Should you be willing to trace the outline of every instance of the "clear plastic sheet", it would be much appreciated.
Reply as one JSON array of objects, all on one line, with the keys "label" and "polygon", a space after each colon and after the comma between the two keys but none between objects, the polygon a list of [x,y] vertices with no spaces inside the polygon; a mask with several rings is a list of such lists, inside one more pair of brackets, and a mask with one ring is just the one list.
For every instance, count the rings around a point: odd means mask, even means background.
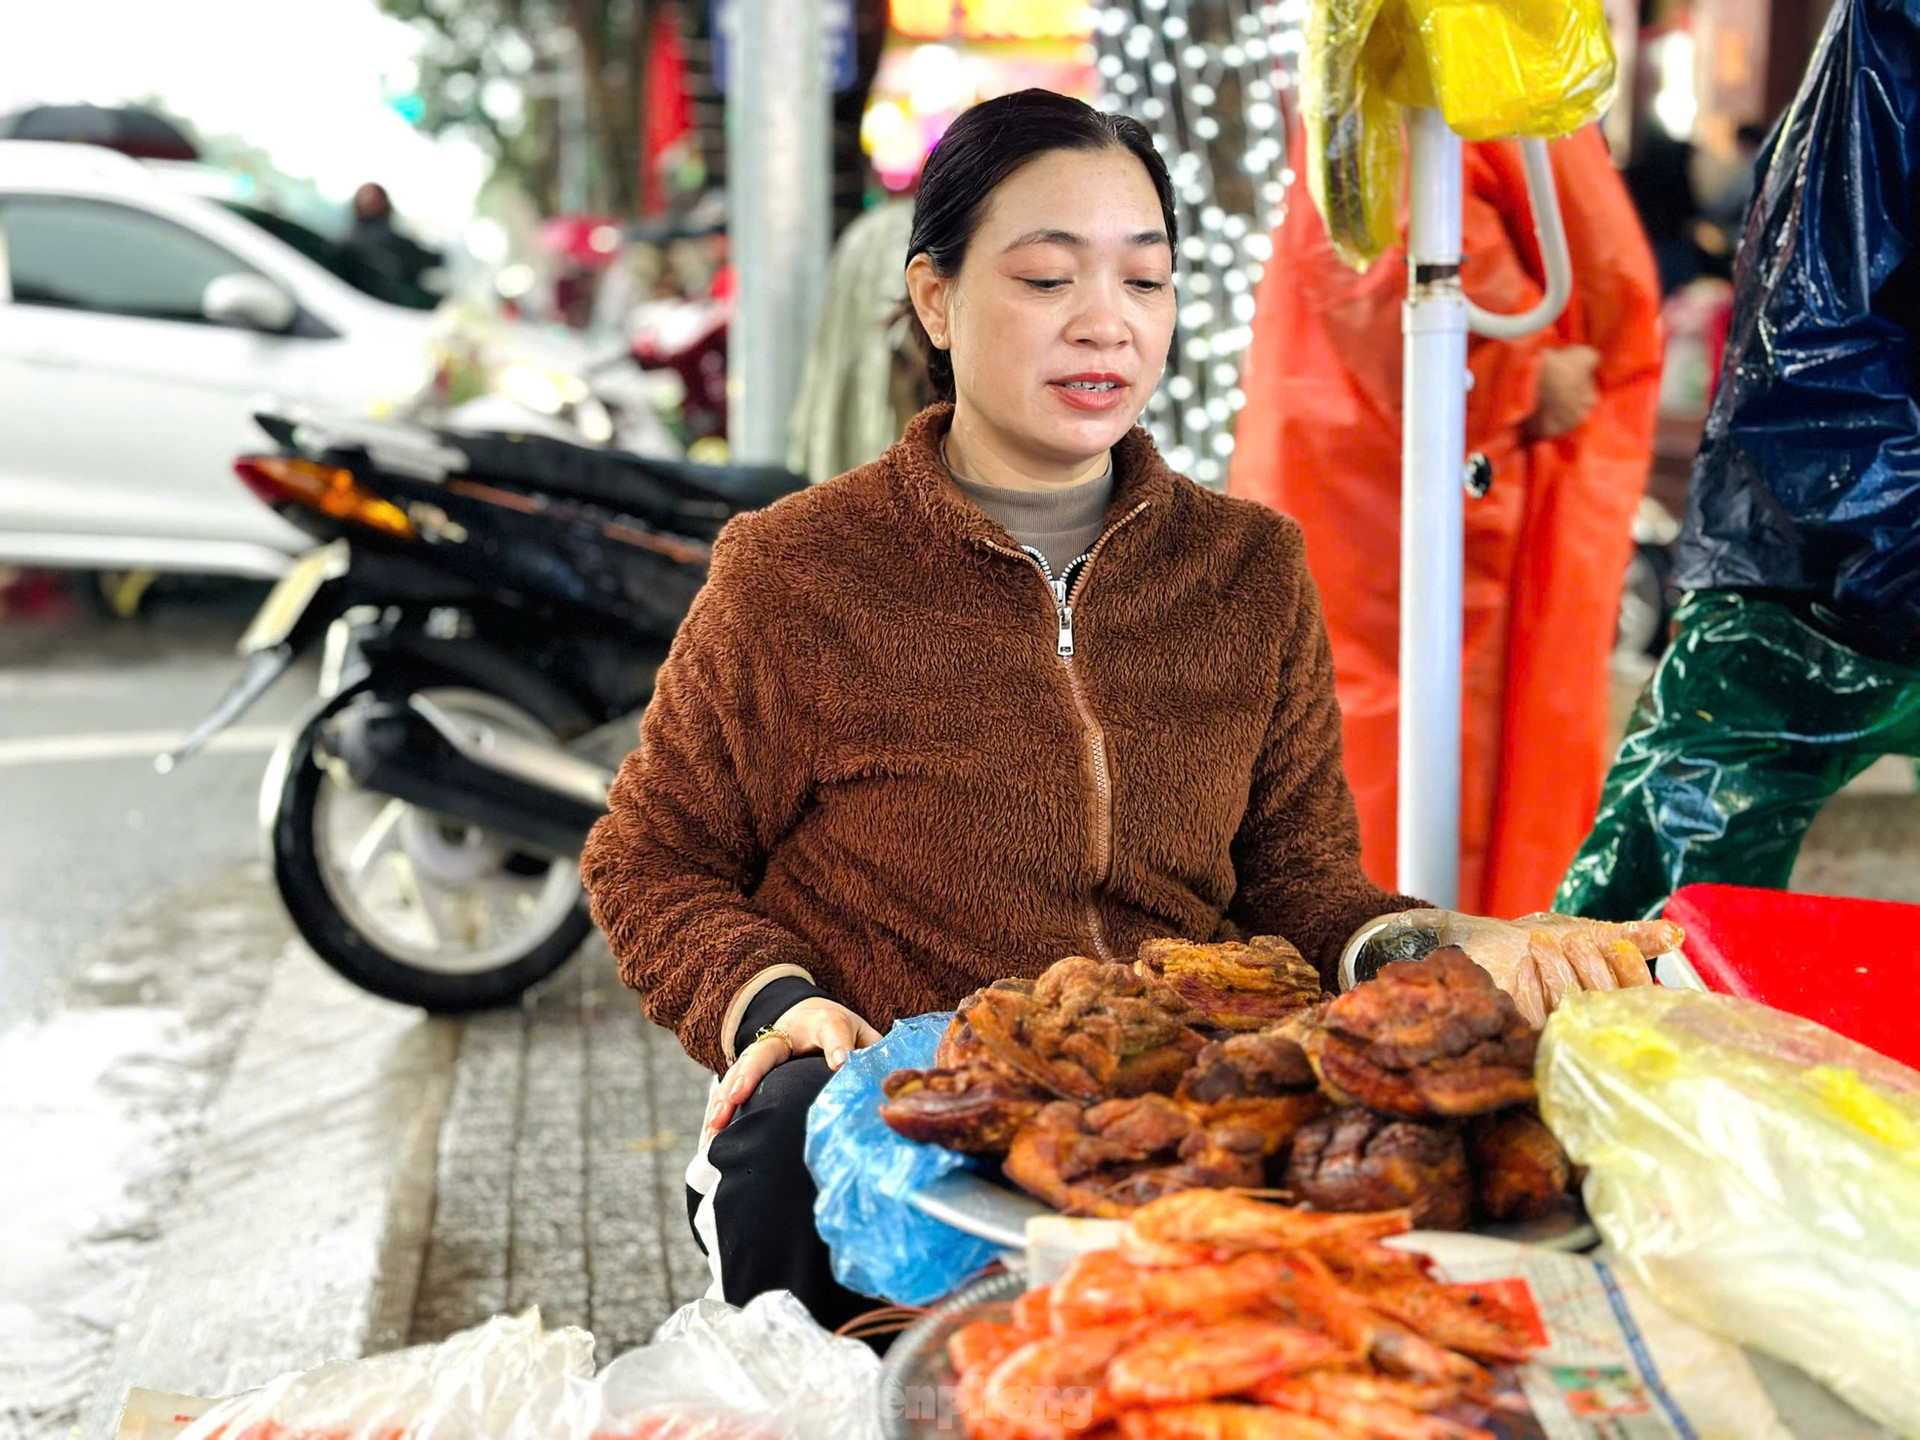
[{"label": "clear plastic sheet", "polygon": [[1916,405],[1913,348],[1920,321],[1920,273],[1913,194],[1920,177],[1920,6],[1888,0],[1838,0],[1801,89],[1763,153],[1736,265],[1734,305],[1720,376],[1691,484],[1675,579],[1682,587],[1792,590],[1820,599],[1857,630],[1859,646],[1920,665],[1920,405]]},{"label": "clear plastic sheet", "polygon": [[221,1402],[182,1432],[181,1440],[465,1440],[470,1436],[529,1437],[565,1434],[559,1422],[569,1381],[585,1385],[593,1371],[593,1336],[575,1327],[544,1331],[537,1309],[518,1316],[500,1316],[442,1342],[355,1360],[338,1361],[281,1377],[260,1388]]},{"label": "clear plastic sheet", "polygon": [[943,1147],[909,1141],[886,1126],[879,1116],[883,1080],[896,1069],[928,1067],[952,1013],[936,1012],[897,1021],[880,1043],[852,1053],[814,1102],[808,1114],[805,1158],[818,1190],[814,1216],[818,1231],[829,1247],[836,1280],[851,1290],[908,1305],[927,1304],[946,1296],[995,1257],[995,1247],[924,1215],[907,1203],[911,1194],[944,1174],[980,1163]]},{"label": "clear plastic sheet", "polygon": [[879,1359],[864,1342],[835,1338],[818,1325],[794,1296],[779,1290],[758,1297],[742,1310],[711,1299],[696,1301],[670,1316],[649,1344],[615,1360],[595,1378],[592,1335],[573,1327],[544,1331],[537,1310],[492,1320],[442,1343],[327,1365],[288,1376],[212,1407],[182,1433],[180,1440],[609,1440],[879,1440]]},{"label": "clear plastic sheet", "polygon": [[1467,139],[1556,138],[1600,117],[1614,93],[1615,62],[1602,0],[1324,0],[1310,8],[1300,84],[1309,187],[1336,251],[1350,264],[1362,269],[1395,242],[1403,156],[1402,109],[1407,106],[1437,106],[1451,128]]},{"label": "clear plastic sheet", "polygon": [[649,1345],[615,1360],[574,1405],[566,1431],[567,1440],[851,1440],[879,1440],[879,1357],[862,1341],[835,1338],[818,1325],[794,1296],[779,1290],[757,1297],[742,1310],[712,1299],[693,1302],[668,1319]]},{"label": "clear plastic sheet", "polygon": [[1679,885],[1706,881],[1785,889],[1805,832],[1825,801],[1882,754],[1920,755],[1920,669],[1874,659],[1838,642],[1784,605],[1725,591],[1686,595],[1675,614],[1676,634],[1641,699],[1605,784],[1596,821],[1555,896],[1554,910],[1615,921],[1655,915]]},{"label": "clear plastic sheet", "polygon": [[1789,1361],[1820,1379],[1857,1408],[1907,1437],[1920,1433],[1920,1075],[1808,1021],[1730,996],[1655,988],[1569,996],[1544,1031],[1537,1070],[1542,1114],[1573,1160],[1586,1166],[1585,1205],[1627,1271],[1681,1317]]}]

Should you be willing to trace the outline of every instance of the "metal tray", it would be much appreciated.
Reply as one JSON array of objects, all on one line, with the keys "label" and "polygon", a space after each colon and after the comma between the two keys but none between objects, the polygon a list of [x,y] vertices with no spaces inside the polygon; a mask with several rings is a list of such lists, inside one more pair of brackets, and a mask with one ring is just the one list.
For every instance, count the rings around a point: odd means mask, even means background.
[{"label": "metal tray", "polygon": [[[922,1212],[962,1232],[1014,1250],[1025,1250],[1027,1219],[1056,1213],[1049,1207],[1023,1193],[975,1172],[959,1171],[944,1176],[909,1196],[909,1202]],[[1583,1251],[1597,1246],[1600,1238],[1576,1196],[1569,1195],[1549,1214],[1536,1220],[1475,1226],[1473,1233],[1556,1250]]]},{"label": "metal tray", "polygon": [[952,1412],[957,1377],[947,1353],[947,1341],[956,1330],[976,1320],[1008,1321],[1014,1303],[1027,1287],[1024,1274],[1008,1270],[973,1283],[923,1317],[894,1341],[886,1354],[880,1381],[881,1424],[886,1440],[954,1440],[964,1432]]}]

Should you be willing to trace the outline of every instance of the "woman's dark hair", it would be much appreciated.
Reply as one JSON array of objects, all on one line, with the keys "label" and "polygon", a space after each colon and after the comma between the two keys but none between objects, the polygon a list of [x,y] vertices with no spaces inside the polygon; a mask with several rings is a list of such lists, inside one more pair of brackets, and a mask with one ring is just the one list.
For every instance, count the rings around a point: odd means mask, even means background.
[{"label": "woman's dark hair", "polygon": [[[993,191],[1020,167],[1046,153],[1059,150],[1126,149],[1142,162],[1157,192],[1169,241],[1178,243],[1175,203],[1169,174],[1145,127],[1130,117],[1104,113],[1077,99],[1037,87],[976,104],[959,115],[926,160],[919,183],[906,262],[925,252],[939,275],[951,278],[959,269]],[[907,313],[911,333],[925,357],[930,382],[940,399],[956,398],[950,354],[934,346],[909,301]]]}]

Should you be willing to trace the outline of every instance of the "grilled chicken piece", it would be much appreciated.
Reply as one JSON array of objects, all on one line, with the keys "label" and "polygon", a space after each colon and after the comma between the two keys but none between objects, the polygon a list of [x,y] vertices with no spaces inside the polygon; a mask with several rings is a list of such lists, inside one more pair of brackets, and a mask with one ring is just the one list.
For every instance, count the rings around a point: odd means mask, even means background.
[{"label": "grilled chicken piece", "polygon": [[1469,1167],[1473,1175],[1475,1211],[1487,1219],[1503,1221],[1534,1219],[1551,1211],[1567,1193],[1572,1177],[1571,1162],[1551,1132],[1537,1116],[1526,1110],[1514,1110],[1480,1118],[1469,1126],[1466,1139]]},{"label": "grilled chicken piece", "polygon": [[1465,1229],[1470,1219],[1471,1189],[1464,1148],[1459,1134],[1451,1128],[1391,1119],[1353,1105],[1303,1126],[1294,1138],[1286,1173],[1287,1186],[1301,1201],[1329,1211],[1376,1211],[1410,1208],[1416,1228]]},{"label": "grilled chicken piece", "polygon": [[1206,1041],[1186,1023],[1187,1004],[1160,978],[1123,965],[1069,956],[1032,981],[1008,980],[983,988],[963,1001],[942,1037],[931,1069],[896,1072],[886,1080],[882,1116],[893,1129],[911,1139],[977,1154],[1004,1154],[1018,1130],[1052,1098],[1092,1104],[1108,1098],[1172,1092]]},{"label": "grilled chicken piece", "polygon": [[1473,1116],[1534,1101],[1533,1063],[1538,1036],[1488,974],[1459,950],[1448,946],[1422,960],[1387,964],[1378,976],[1331,1001],[1305,1046],[1323,1086],[1341,1103],[1357,1102],[1382,1113],[1409,1119]]},{"label": "grilled chicken piece", "polygon": [[1107,1097],[1171,1091],[1205,1041],[1188,1023],[1188,1006],[1163,980],[1125,965],[1069,956],[1048,968],[1025,994],[1013,987],[991,986],[971,997],[963,1016],[972,1038],[994,1068],[1063,1098],[1092,1103]]},{"label": "grilled chicken piece", "polygon": [[887,1126],[908,1139],[978,1155],[1004,1155],[1019,1127],[1034,1116],[1050,1098],[1045,1092],[1010,1079],[984,1066],[961,1069],[901,1070],[886,1077],[880,1114]]},{"label": "grilled chicken piece", "polygon": [[1260,1185],[1262,1177],[1260,1132],[1228,1121],[1207,1126],[1166,1096],[1151,1094],[1083,1108],[1066,1101],[1047,1105],[1016,1134],[1004,1166],[1008,1179],[1067,1214],[1115,1217],[1127,1215],[1141,1204],[1177,1189]]},{"label": "grilled chicken piece", "polygon": [[1217,1030],[1252,1031],[1263,1029],[1318,1000],[1322,992],[1318,973],[1289,942],[1279,937],[1261,936],[1244,944],[1232,942],[1205,944],[1175,939],[1149,939],[1138,948],[1136,968],[1164,979],[1190,1006],[1194,1024]]},{"label": "grilled chicken piece", "polygon": [[1279,1029],[1237,1035],[1206,1045],[1182,1079],[1175,1095],[1197,1103],[1209,1104],[1238,1099],[1272,1097],[1315,1086],[1316,1077],[1303,1047],[1294,1036]]},{"label": "grilled chicken piece", "polygon": [[1266,1136],[1259,1128],[1231,1120],[1202,1125],[1180,1145],[1175,1164],[1144,1166],[1116,1179],[1107,1190],[1108,1198],[1125,1214],[1166,1195],[1196,1189],[1235,1189],[1260,1187],[1264,1180],[1263,1156]]},{"label": "grilled chicken piece", "polygon": [[1001,980],[969,996],[960,1003],[952,1020],[943,1035],[934,1057],[934,1068],[961,1069],[977,1065],[992,1065],[992,1052],[981,1043],[970,1022],[969,1014],[987,992],[1008,992],[1015,995],[1031,997],[1034,982],[1030,980]]},{"label": "grilled chicken piece", "polygon": [[1325,1112],[1330,1103],[1313,1087],[1314,1074],[1303,1050],[1295,1040],[1271,1031],[1235,1035],[1203,1049],[1176,1089],[1174,1098],[1204,1123],[1231,1121],[1248,1126],[1261,1133],[1263,1155],[1271,1157],[1284,1147],[1301,1125]]}]

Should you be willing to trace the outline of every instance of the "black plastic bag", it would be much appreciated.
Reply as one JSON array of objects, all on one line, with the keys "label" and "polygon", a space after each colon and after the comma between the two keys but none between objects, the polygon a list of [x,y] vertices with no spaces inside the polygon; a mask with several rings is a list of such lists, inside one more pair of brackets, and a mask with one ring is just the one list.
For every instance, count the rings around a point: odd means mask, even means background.
[{"label": "black plastic bag", "polygon": [[1747,220],[1735,273],[1735,304],[1722,370],[1693,477],[1676,578],[1681,589],[1794,592],[1829,607],[1861,649],[1911,661],[1920,658],[1920,404],[1916,404],[1915,338],[1920,329],[1920,256],[1916,256],[1915,181],[1920,178],[1920,0],[1838,0],[1797,98],[1762,152],[1755,204]]}]

